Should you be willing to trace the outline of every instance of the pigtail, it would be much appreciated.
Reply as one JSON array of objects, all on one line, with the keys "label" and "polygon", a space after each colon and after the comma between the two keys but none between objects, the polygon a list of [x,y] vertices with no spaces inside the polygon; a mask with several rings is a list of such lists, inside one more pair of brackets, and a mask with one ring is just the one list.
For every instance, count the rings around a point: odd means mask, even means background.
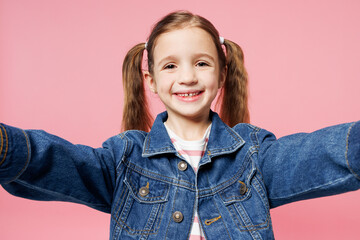
[{"label": "pigtail", "polygon": [[248,94],[247,87],[248,77],[247,72],[244,65],[244,55],[242,50],[239,45],[229,40],[225,40],[224,45],[226,48],[227,74],[226,79],[219,98],[219,102],[221,106],[220,111],[220,115],[223,121],[228,125],[232,127],[238,123],[249,123],[250,119],[248,107]]},{"label": "pigtail", "polygon": [[134,129],[138,130],[149,131],[153,122],[153,118],[149,111],[145,90],[142,71],[142,62],[143,54],[146,44],[142,43],[138,44],[131,49],[129,51],[125,57],[123,64],[122,73],[123,84],[124,94],[124,103],[122,125],[122,130],[124,131]]}]

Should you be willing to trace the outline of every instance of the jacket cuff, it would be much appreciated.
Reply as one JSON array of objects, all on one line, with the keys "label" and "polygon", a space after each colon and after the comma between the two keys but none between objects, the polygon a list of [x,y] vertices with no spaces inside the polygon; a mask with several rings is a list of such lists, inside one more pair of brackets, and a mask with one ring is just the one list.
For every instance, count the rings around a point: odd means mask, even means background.
[{"label": "jacket cuff", "polygon": [[25,170],[29,163],[30,157],[30,146],[28,138],[24,130],[17,128],[8,126],[4,124],[0,124],[0,184],[4,184],[13,181],[19,177]]},{"label": "jacket cuff", "polygon": [[348,132],[347,138],[346,151],[346,155],[345,153],[347,163],[350,170],[360,181],[360,121],[358,121],[351,126]]}]

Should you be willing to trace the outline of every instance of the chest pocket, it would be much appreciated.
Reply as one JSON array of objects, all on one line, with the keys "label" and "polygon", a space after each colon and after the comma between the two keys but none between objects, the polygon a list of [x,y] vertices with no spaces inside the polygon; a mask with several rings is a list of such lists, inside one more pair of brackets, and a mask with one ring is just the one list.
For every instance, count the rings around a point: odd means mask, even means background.
[{"label": "chest pocket", "polygon": [[256,175],[256,170],[253,169],[250,174],[245,175],[240,177],[231,185],[220,192],[220,196],[224,204],[227,208],[233,220],[237,226],[240,231],[252,231],[268,227],[270,222],[270,217],[269,206],[264,188]]},{"label": "chest pocket", "polygon": [[156,234],[159,229],[166,202],[167,202],[170,188],[170,184],[147,176],[129,169],[123,181],[125,186],[125,187],[117,200],[116,207],[114,214],[117,226],[115,230],[120,240],[123,237],[131,235],[138,235],[137,239],[147,239],[148,235],[152,234]]}]

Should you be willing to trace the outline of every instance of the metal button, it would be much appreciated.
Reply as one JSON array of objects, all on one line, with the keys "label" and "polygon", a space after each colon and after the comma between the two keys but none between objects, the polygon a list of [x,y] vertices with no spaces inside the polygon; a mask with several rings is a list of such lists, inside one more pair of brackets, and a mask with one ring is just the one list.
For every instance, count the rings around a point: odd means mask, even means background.
[{"label": "metal button", "polygon": [[240,194],[243,195],[247,192],[247,187],[245,183],[241,181],[237,181],[240,183]]},{"label": "metal button", "polygon": [[175,211],[177,212],[174,212],[172,216],[173,216],[173,220],[178,223],[182,222],[183,218],[183,214],[179,211]]},{"label": "metal button", "polygon": [[178,169],[182,171],[185,171],[187,168],[187,163],[184,161],[182,161],[178,163]]},{"label": "metal button", "polygon": [[140,196],[144,197],[148,195],[149,193],[149,189],[146,187],[141,187],[139,191]]}]

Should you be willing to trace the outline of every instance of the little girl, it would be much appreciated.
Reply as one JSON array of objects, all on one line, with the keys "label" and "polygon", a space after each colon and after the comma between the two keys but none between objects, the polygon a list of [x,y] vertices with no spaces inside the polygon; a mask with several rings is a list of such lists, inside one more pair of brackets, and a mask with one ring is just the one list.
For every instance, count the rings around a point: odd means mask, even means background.
[{"label": "little girl", "polygon": [[[166,16],[156,24],[147,42],[136,45],[128,53],[123,64],[123,77],[125,96],[123,118],[124,132],[107,140],[102,148],[96,149],[81,145],[74,145],[60,138],[38,130],[24,130],[0,124],[0,182],[7,191],[15,195],[32,199],[66,201],[80,203],[111,214],[110,239],[274,239],[269,209],[300,200],[336,194],[360,188],[360,122],[344,124],[326,128],[309,134],[294,134],[277,140],[272,133],[249,124],[249,113],[247,107],[247,74],[244,67],[242,50],[237,44],[219,36],[218,32],[208,20],[188,12],[175,12]],[[144,82],[163,102],[167,111],[159,114],[153,123],[149,113],[145,96]],[[219,92],[220,116],[209,108]],[[148,71],[143,71],[141,65],[144,51],[148,54]]]}]

